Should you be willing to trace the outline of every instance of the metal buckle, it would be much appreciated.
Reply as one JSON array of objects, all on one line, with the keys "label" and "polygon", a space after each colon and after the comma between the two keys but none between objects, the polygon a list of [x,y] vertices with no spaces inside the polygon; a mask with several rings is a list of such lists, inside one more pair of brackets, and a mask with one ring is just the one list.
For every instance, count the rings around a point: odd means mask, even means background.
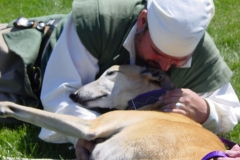
[{"label": "metal buckle", "polygon": [[38,23],[36,27],[36,29],[40,30],[38,31],[43,31],[45,27],[45,23],[41,21],[39,22]]},{"label": "metal buckle", "polygon": [[33,27],[34,23],[34,21],[32,20],[27,20],[29,19],[22,17],[20,17],[13,23],[14,27],[21,28],[29,28]]}]

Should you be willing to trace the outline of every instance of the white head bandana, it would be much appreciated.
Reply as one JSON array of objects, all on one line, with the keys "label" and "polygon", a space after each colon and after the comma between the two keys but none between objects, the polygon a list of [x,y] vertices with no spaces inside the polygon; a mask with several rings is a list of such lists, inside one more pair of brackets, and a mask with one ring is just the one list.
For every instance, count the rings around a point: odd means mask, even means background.
[{"label": "white head bandana", "polygon": [[214,14],[214,4],[212,0],[148,0],[147,10],[148,10],[147,18],[148,20],[148,25],[151,38],[155,45],[163,52],[168,55],[176,57],[182,57],[188,55],[193,52],[205,32],[207,27],[211,20]]}]

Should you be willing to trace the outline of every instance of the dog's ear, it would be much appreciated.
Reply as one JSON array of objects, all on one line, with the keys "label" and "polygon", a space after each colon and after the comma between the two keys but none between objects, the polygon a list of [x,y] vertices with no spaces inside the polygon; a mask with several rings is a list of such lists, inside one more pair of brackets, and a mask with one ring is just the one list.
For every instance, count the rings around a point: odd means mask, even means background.
[{"label": "dog's ear", "polygon": [[156,81],[160,83],[158,84],[163,88],[167,90],[172,90],[176,88],[174,84],[170,78],[166,73],[161,70],[152,68],[147,68],[141,72],[141,75],[143,75],[148,78],[148,79],[152,81]]}]

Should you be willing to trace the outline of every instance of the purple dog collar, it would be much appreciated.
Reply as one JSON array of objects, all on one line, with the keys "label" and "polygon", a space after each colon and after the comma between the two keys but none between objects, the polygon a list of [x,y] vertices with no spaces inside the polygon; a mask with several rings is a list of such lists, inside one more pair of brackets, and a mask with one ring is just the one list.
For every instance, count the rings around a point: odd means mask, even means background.
[{"label": "purple dog collar", "polygon": [[135,110],[140,108],[145,105],[153,104],[158,101],[159,97],[160,97],[164,94],[166,93],[166,89],[158,89],[160,90],[156,90],[145,93],[138,96],[132,100],[131,99],[128,103],[128,105],[127,109],[130,110]]},{"label": "purple dog collar", "polygon": [[212,158],[225,157],[227,157],[225,153],[226,152],[218,151],[214,151],[207,154],[207,155],[202,158],[202,160],[210,160]]}]

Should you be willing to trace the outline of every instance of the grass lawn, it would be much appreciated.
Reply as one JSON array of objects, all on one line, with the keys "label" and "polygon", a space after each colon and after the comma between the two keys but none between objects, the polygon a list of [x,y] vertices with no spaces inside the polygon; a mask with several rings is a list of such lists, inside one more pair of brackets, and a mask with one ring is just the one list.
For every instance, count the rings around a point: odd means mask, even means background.
[{"label": "grass lawn", "polygon": [[[232,84],[239,98],[240,98],[240,29],[239,31],[240,23],[240,18],[236,18],[240,16],[240,10],[238,9],[240,6],[240,1],[238,0],[214,0],[214,1],[216,7],[216,11],[215,16],[212,21],[208,29],[209,34],[211,35],[215,42],[221,54],[225,60],[232,70],[233,72],[233,76],[231,80],[231,84]],[[232,141],[240,143],[240,124],[238,124],[231,133],[225,136]]]},{"label": "grass lawn", "polygon": [[[239,98],[240,96],[240,28],[240,0],[214,0],[216,7],[216,13],[208,29],[209,34],[211,35],[225,60],[233,71],[234,75],[231,82]],[[71,144],[52,144],[44,142],[37,138],[40,128],[26,124],[15,127],[4,126],[0,128],[0,160],[1,156],[33,158],[52,158],[61,159],[74,158],[74,150],[70,150],[67,148],[71,147]],[[16,0],[18,1],[0,0],[0,23],[6,23],[20,16],[29,17],[41,16],[58,13],[68,13],[71,9],[72,0]],[[229,139],[238,143],[240,143],[240,125],[238,124],[233,131],[225,136]]]}]

